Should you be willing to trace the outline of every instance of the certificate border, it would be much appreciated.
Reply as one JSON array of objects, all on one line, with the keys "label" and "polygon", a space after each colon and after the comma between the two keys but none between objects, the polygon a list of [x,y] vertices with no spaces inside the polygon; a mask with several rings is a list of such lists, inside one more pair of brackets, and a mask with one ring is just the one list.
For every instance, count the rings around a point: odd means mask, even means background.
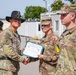
[{"label": "certificate border", "polygon": [[[44,50],[44,46],[41,45],[33,42],[27,41],[26,42],[25,46],[26,46],[28,42],[36,44],[40,46],[42,46],[42,50],[41,50],[40,54],[42,54]],[[24,54],[22,51],[22,55],[33,58],[37,58],[38,57],[34,57],[30,55]]]}]

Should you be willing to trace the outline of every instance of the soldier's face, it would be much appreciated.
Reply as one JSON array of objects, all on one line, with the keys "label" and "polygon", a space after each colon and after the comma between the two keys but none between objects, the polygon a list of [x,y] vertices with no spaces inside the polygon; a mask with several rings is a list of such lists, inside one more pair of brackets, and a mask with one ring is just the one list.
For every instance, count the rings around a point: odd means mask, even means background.
[{"label": "soldier's face", "polygon": [[13,18],[9,20],[11,21],[10,22],[13,27],[17,28],[21,25],[21,21],[22,20]]},{"label": "soldier's face", "polygon": [[48,24],[50,25],[43,25],[41,26],[42,30],[44,33],[48,33],[48,32],[52,27],[52,23]]},{"label": "soldier's face", "polygon": [[61,21],[63,25],[67,26],[74,20],[75,16],[75,14],[73,13],[70,13],[66,14],[62,14],[61,17]]}]

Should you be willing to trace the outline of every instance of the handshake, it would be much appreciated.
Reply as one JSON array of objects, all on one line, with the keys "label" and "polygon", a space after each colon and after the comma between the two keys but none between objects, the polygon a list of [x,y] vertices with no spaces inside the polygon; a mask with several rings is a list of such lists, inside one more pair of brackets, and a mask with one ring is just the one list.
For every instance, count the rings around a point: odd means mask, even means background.
[{"label": "handshake", "polygon": [[25,64],[25,65],[29,63],[30,62],[30,58],[29,58],[25,56],[24,59],[23,64]]},{"label": "handshake", "polygon": [[[26,65],[27,64],[30,62],[30,58],[26,56],[25,57],[23,63],[24,64]],[[43,56],[42,54],[38,56],[39,60],[42,60],[44,56],[44,54]]]}]

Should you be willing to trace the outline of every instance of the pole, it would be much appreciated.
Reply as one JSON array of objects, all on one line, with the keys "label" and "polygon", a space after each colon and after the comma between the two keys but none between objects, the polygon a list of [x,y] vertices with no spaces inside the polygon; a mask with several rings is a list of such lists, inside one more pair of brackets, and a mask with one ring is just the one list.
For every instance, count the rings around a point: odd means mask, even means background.
[{"label": "pole", "polygon": [[75,0],[75,4],[76,4],[76,0]]},{"label": "pole", "polygon": [[45,7],[47,10],[47,0],[42,0],[45,1]]}]

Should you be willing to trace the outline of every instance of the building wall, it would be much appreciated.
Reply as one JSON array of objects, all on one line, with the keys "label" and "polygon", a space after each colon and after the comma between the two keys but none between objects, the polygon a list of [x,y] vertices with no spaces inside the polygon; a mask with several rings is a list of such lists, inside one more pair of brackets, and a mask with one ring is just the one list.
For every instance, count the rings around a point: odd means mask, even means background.
[{"label": "building wall", "polygon": [[61,34],[65,29],[64,25],[61,24],[60,15],[57,15],[56,12],[45,12],[47,13],[42,13],[41,16],[41,18],[47,17],[51,17],[53,26],[53,30],[56,35],[60,36]]},{"label": "building wall", "polygon": [[[41,26],[39,29],[40,23],[41,22],[35,22],[37,21],[29,22],[31,21],[27,22],[21,23],[21,25],[18,29],[18,33],[23,36],[27,36],[31,37],[42,38],[44,34],[41,29]],[[3,30],[7,28],[8,26],[9,28],[10,23],[5,20],[6,19],[2,19],[0,20],[4,23],[3,28]]]},{"label": "building wall", "polygon": [[[18,33],[23,36],[27,36],[34,37],[41,38],[45,35],[44,34],[41,29],[40,24],[40,22],[32,21],[34,22],[28,21],[30,22],[25,22],[21,24],[21,25],[18,29]],[[57,13],[51,12],[45,12],[47,13],[42,13],[41,16],[41,18],[45,17],[49,17],[47,16],[51,17],[53,26],[53,29],[54,33],[58,35],[59,37],[61,34],[65,29],[65,27],[61,24],[60,15],[55,14]],[[4,23],[3,29],[7,28],[9,26],[9,22],[5,21],[7,20],[2,20]],[[40,27],[40,28],[39,29],[39,27]]]},{"label": "building wall", "polygon": [[9,21],[8,23],[5,19],[0,20],[4,23],[3,28],[3,30],[7,28],[8,26],[9,28],[10,23],[9,25]]},{"label": "building wall", "polygon": [[60,15],[58,15],[54,14],[56,15],[51,15],[52,18],[53,28],[54,33],[60,36],[61,34],[65,29],[64,25],[61,24]]},{"label": "building wall", "polygon": [[23,22],[21,26],[18,30],[19,34],[25,36],[36,37],[41,38],[43,35],[43,33],[40,27],[40,31],[39,28],[40,22],[24,22],[24,24]]}]

